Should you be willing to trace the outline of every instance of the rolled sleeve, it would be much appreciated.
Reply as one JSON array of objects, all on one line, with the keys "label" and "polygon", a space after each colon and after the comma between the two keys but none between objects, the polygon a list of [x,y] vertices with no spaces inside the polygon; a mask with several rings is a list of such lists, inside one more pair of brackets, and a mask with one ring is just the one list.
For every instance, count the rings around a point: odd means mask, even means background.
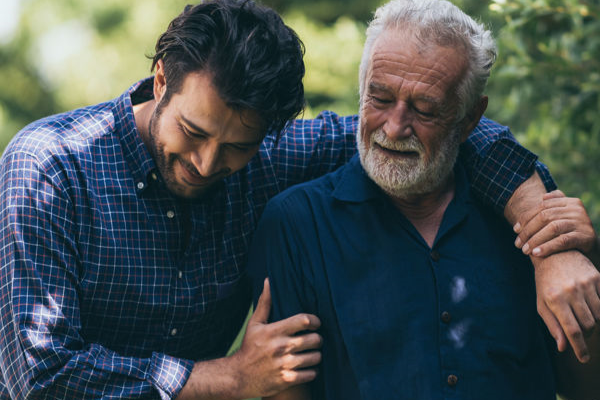
[{"label": "rolled sleeve", "polygon": [[154,353],[151,360],[151,364],[149,374],[149,378],[153,385],[159,392],[161,399],[165,400],[175,398],[181,390],[187,381],[191,373],[194,363],[193,361],[176,358],[160,353]]},{"label": "rolled sleeve", "polygon": [[508,128],[483,117],[479,124],[462,147],[461,158],[466,164],[472,184],[473,193],[485,203],[493,208],[501,216],[508,201],[516,189],[537,170],[548,192],[557,188],[551,176],[546,166],[538,161],[538,156],[521,146],[516,140]]}]

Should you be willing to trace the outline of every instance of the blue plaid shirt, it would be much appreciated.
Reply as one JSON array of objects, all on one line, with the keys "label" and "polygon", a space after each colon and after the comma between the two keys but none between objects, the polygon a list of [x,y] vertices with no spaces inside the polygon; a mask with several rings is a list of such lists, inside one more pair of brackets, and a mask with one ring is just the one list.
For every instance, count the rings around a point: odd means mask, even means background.
[{"label": "blue plaid shirt", "polygon": [[[181,200],[168,193],[135,127],[131,104],[151,99],[152,78],[137,83],[115,100],[43,119],[21,130],[7,148],[0,163],[0,398],[18,397],[55,398],[174,398],[186,382],[195,361],[223,356],[240,328],[251,302],[250,285],[246,282],[245,259],[251,236],[267,200],[288,186],[317,177],[340,166],[355,153],[354,133],[357,117],[341,117],[326,111],[314,120],[296,120],[283,133],[278,145],[270,134],[246,168],[225,179],[210,196],[200,201]],[[537,157],[515,143],[508,129],[484,118],[460,153],[469,168],[475,192],[500,212],[514,189],[532,173]],[[544,166],[536,165],[550,190],[554,185]]]}]

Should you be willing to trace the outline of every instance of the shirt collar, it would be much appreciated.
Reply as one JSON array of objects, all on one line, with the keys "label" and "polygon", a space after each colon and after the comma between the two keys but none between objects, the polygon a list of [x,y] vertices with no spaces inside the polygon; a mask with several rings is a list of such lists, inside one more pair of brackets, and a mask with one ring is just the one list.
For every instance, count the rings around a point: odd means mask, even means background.
[{"label": "shirt collar", "polygon": [[338,200],[348,202],[363,202],[377,198],[383,195],[383,191],[370,179],[361,164],[357,153],[346,165],[341,172],[341,176],[333,192],[333,197]]},{"label": "shirt collar", "polygon": [[133,106],[132,99],[137,104],[149,100],[153,98],[152,88],[153,84],[153,77],[148,77],[134,84],[115,100],[115,132],[119,135],[125,158],[131,171],[134,184],[138,193],[143,191],[149,184],[149,175],[153,172],[155,172],[156,166],[137,129],[133,112]]}]

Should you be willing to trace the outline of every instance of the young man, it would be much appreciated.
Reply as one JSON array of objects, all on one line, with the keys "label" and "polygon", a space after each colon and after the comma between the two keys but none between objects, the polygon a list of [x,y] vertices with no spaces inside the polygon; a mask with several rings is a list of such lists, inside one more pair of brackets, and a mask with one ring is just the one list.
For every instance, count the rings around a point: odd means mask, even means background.
[{"label": "young man", "polygon": [[[273,325],[256,316],[251,320],[241,350],[229,358],[224,356],[247,314],[251,296],[245,273],[245,257],[256,223],[268,199],[287,187],[322,175],[345,163],[355,152],[356,117],[342,117],[326,112],[313,121],[296,121],[280,129],[303,108],[303,67],[301,42],[274,12],[249,2],[218,0],[185,9],[158,40],[154,60],[155,76],[135,84],[115,100],[39,120],[23,129],[8,146],[0,164],[0,344],[0,398],[244,398],[268,395],[314,378],[313,366],[320,361],[318,355],[304,353],[320,345],[316,317],[299,315]],[[463,154],[477,191],[501,212],[512,193],[532,173],[536,158],[513,141],[507,129],[486,119],[474,132]],[[553,185],[544,167],[536,166],[548,185]],[[536,201],[542,194],[526,190]]]},{"label": "young man", "polygon": [[450,3],[442,0],[393,0],[380,8],[369,26],[360,77],[361,97],[358,156],[333,173],[283,192],[269,203],[258,226],[247,266],[255,275],[255,294],[261,293],[267,269],[273,304],[273,322],[302,312],[319,316],[323,360],[318,379],[307,386],[297,386],[272,398],[279,400],[304,399],[424,399],[555,400],[557,391],[573,399],[593,399],[600,395],[600,330],[588,337],[593,361],[584,365],[567,356],[557,357],[555,346],[537,315],[535,282],[529,260],[513,246],[514,234],[503,221],[473,198],[462,164],[455,165],[460,145],[479,122],[489,100],[482,94],[496,56],[492,35]]}]

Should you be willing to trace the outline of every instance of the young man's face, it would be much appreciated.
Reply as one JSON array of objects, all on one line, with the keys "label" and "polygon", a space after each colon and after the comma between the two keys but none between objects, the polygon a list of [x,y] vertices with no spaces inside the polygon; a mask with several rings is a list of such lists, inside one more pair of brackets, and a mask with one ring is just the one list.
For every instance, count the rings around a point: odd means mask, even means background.
[{"label": "young man's face", "polygon": [[188,74],[185,78],[180,91],[173,94],[167,103],[162,102],[165,90],[163,70],[159,67],[156,74],[154,92],[157,105],[150,121],[147,142],[156,164],[169,190],[178,197],[193,199],[202,197],[214,183],[244,167],[256,153],[264,137],[264,132],[260,127],[257,115],[248,112],[233,111],[221,99],[212,84],[210,74],[205,72],[196,72]]}]

